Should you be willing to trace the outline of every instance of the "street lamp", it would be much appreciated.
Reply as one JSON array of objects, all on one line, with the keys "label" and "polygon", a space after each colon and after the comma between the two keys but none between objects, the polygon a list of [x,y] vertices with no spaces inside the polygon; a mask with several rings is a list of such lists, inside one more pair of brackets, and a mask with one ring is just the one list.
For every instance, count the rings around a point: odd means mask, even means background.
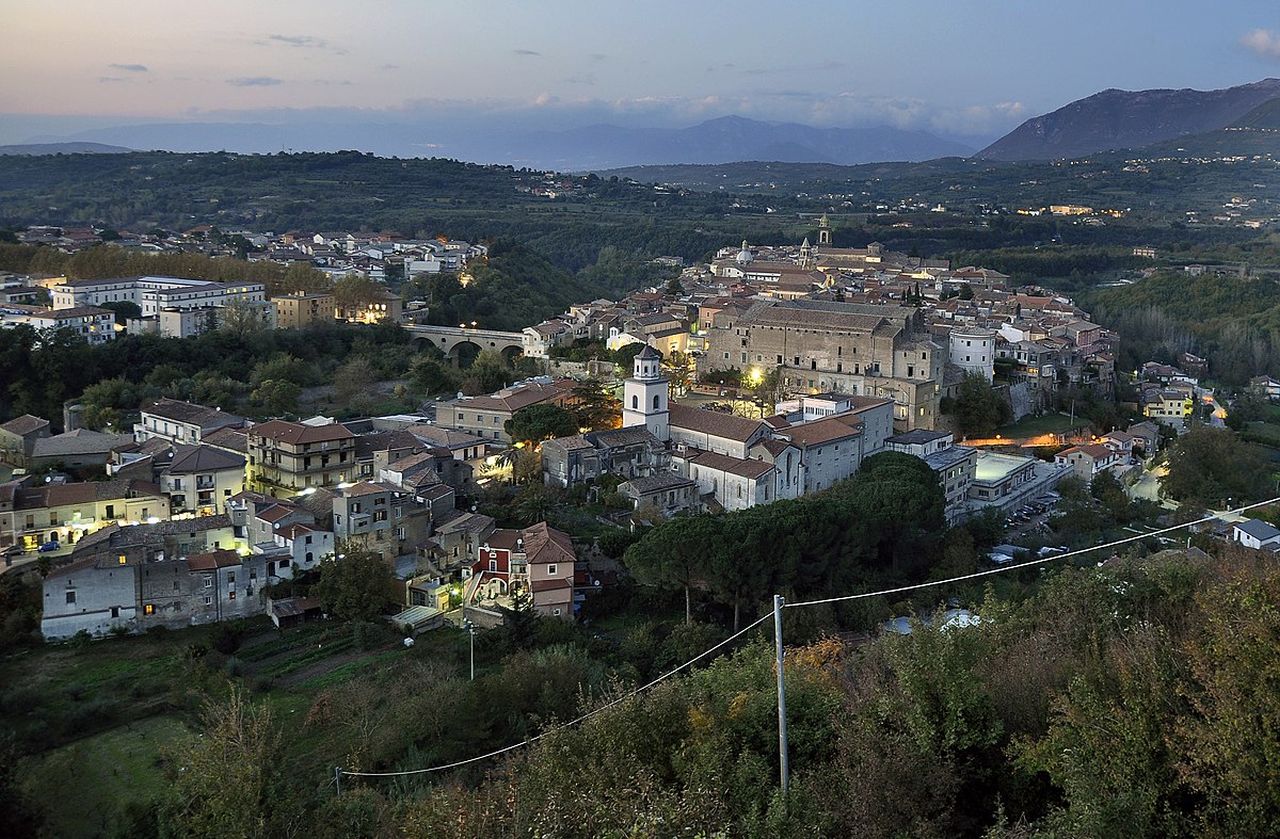
[{"label": "street lamp", "polygon": [[463,624],[463,628],[467,630],[469,634],[470,648],[470,680],[474,681],[475,670],[474,649],[474,642],[475,628],[473,623],[469,619],[464,619]]}]

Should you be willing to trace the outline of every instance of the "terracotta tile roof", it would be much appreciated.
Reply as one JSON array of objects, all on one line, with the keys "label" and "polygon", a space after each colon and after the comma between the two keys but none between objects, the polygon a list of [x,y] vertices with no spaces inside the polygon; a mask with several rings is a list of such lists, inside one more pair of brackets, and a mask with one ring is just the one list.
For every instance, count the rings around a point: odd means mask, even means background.
[{"label": "terracotta tile roof", "polygon": [[671,402],[669,406],[670,426],[731,440],[745,441],[761,430],[765,425],[762,421],[749,419],[732,414],[695,408]]},{"label": "terracotta tile roof", "polygon": [[242,563],[240,557],[235,551],[226,549],[220,549],[209,552],[189,555],[186,559],[188,569],[192,571],[211,571],[220,568],[236,566]]},{"label": "terracotta tile roof", "polygon": [[317,426],[312,426],[281,420],[273,420],[250,427],[248,434],[252,438],[269,439],[279,443],[299,444],[354,439],[356,435],[339,423]]},{"label": "terracotta tile roof", "polygon": [[701,452],[690,458],[691,462],[702,467],[737,475],[751,479],[758,479],[774,469],[772,465],[763,461],[738,458],[711,452]]},{"label": "terracotta tile roof", "polygon": [[25,414],[0,425],[1,429],[18,436],[24,436],[49,426],[49,421],[33,415]]}]

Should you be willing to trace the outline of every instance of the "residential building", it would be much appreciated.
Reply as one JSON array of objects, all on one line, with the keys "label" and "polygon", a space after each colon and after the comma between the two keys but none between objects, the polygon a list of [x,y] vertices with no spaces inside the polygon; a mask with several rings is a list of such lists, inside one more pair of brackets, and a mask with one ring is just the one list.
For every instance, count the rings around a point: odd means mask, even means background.
[{"label": "residential building", "polygon": [[133,441],[132,435],[111,434],[78,428],[61,434],[35,439],[29,460],[32,467],[54,466],[64,469],[77,470],[105,466],[114,450],[131,445]]},{"label": "residential building", "polygon": [[386,321],[399,324],[403,313],[403,303],[401,297],[386,289],[378,288],[375,298],[348,306],[335,303],[335,317],[341,321],[370,324]]},{"label": "residential building", "polygon": [[505,424],[517,410],[537,404],[564,404],[570,400],[574,382],[567,379],[556,380],[544,379],[513,385],[489,395],[462,397],[439,404],[437,408],[437,424],[442,427],[471,434],[499,444],[508,444],[512,442],[505,429]]},{"label": "residential building", "polygon": [[1100,473],[1124,462],[1121,453],[1105,445],[1095,443],[1081,446],[1072,446],[1055,454],[1055,464],[1072,468],[1074,475],[1088,484]]},{"label": "residential building", "polygon": [[352,480],[355,468],[355,435],[340,423],[312,425],[281,420],[273,420],[250,427],[248,434],[248,464],[245,484],[262,492],[292,494],[311,487],[331,486]]},{"label": "residential building", "polygon": [[224,428],[242,428],[247,424],[244,418],[221,410],[170,398],[161,398],[142,405],[140,422],[134,425],[134,438],[139,442],[157,438],[180,444],[197,445],[203,443],[207,435]]},{"label": "residential building", "polygon": [[101,528],[118,523],[156,522],[169,517],[169,503],[156,485],[146,481],[132,480],[95,481],[79,483],[37,483],[32,477],[0,485],[0,547],[17,545],[27,552],[34,551],[42,545],[52,543],[69,548]]},{"label": "residential building", "polygon": [[1233,524],[1231,534],[1232,540],[1246,547],[1257,549],[1280,548],[1280,530],[1269,523],[1258,519],[1247,519]]},{"label": "residential building", "polygon": [[546,484],[567,488],[581,483],[593,481],[604,475],[615,475],[627,479],[645,477],[669,470],[670,458],[665,445],[644,428],[638,426],[600,431],[549,440],[542,442],[542,467]]},{"label": "residential building", "polygon": [[85,340],[89,345],[98,345],[115,339],[116,335],[114,312],[92,306],[79,306],[61,309],[51,309],[27,304],[9,303],[0,306],[0,327],[11,327],[21,325],[28,325],[38,330],[66,330]]},{"label": "residential building", "polygon": [[36,441],[50,436],[50,424],[48,420],[28,414],[24,414],[0,425],[0,460],[18,466],[26,466],[33,452]]},{"label": "residential building", "polygon": [[475,559],[468,571],[467,591],[463,602],[497,601],[521,591],[528,593],[534,610],[546,616],[572,619],[576,611],[575,582],[577,575],[577,558],[570,537],[543,522],[522,530],[493,530],[487,533],[474,554]]},{"label": "residential building", "polygon": [[667,471],[643,477],[637,477],[620,484],[617,491],[631,501],[635,510],[647,508],[655,510],[663,517],[670,517],[686,510],[696,510],[699,506],[698,483],[673,472]]},{"label": "residential building", "polygon": [[1004,510],[1014,509],[1052,490],[1063,477],[1073,473],[1067,466],[1046,463],[1034,458],[982,450],[978,450],[972,484],[968,493],[971,512],[980,512],[988,508]]},{"label": "residential building", "polygon": [[283,329],[295,329],[304,328],[314,324],[333,323],[335,315],[335,303],[331,293],[299,292],[278,296],[271,299],[274,313],[276,327]]},{"label": "residential building", "polygon": [[191,513],[198,515],[212,515],[227,512],[226,505],[231,498],[243,491],[246,459],[242,456],[204,445],[192,446],[175,446],[171,461],[159,471],[159,484],[162,492],[169,497],[172,514]]}]

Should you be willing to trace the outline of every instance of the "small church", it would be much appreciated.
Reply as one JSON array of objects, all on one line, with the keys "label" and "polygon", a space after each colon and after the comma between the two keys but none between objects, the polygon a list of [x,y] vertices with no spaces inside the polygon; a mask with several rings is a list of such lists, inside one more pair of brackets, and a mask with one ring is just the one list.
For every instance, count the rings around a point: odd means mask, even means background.
[{"label": "small church", "polygon": [[707,511],[738,510],[823,489],[855,472],[863,458],[881,449],[892,428],[892,401],[841,394],[821,395],[831,406],[814,420],[803,413],[756,419],[670,402],[669,382],[662,368],[663,355],[649,345],[634,357],[632,374],[623,383],[622,427],[549,440],[542,444],[543,470],[546,483],[567,488],[612,474],[626,479],[618,491],[668,514],[685,510]]}]

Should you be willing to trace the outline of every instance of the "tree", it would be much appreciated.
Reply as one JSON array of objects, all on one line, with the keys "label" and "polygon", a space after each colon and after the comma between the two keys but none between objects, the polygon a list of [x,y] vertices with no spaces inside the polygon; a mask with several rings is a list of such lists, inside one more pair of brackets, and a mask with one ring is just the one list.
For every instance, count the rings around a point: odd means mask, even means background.
[{"label": "tree", "polygon": [[294,382],[282,379],[269,379],[260,383],[250,394],[250,399],[265,416],[278,416],[295,413],[297,409],[297,401],[301,393],[301,387]]},{"label": "tree", "polygon": [[578,433],[578,421],[573,412],[561,406],[549,403],[538,403],[515,411],[510,419],[505,422],[504,429],[513,440],[535,443],[552,438],[569,436]]},{"label": "tree", "polygon": [[515,513],[520,520],[528,525],[547,520],[548,515],[554,508],[559,499],[552,488],[540,483],[530,483],[521,490],[515,501]]},{"label": "tree", "polygon": [[460,378],[456,371],[437,360],[426,356],[418,356],[413,360],[410,370],[410,377],[417,388],[426,395],[432,395],[440,393],[454,392],[458,389]]},{"label": "tree", "polygon": [[20,756],[14,737],[10,734],[0,736],[0,835],[15,837],[40,835],[44,817],[36,801],[22,789],[18,781]]},{"label": "tree", "polygon": [[1268,465],[1260,450],[1244,442],[1231,430],[1198,426],[1180,437],[1168,453],[1168,472],[1160,478],[1165,493],[1180,501],[1197,503],[1207,507],[1219,508],[1229,500],[1237,504],[1264,497],[1271,488]]},{"label": "tree", "polygon": [[572,401],[570,407],[575,416],[578,426],[596,430],[615,428],[620,424],[621,404],[599,380],[587,379],[575,385],[572,394]]},{"label": "tree", "polygon": [[319,566],[320,578],[314,590],[326,611],[343,621],[368,621],[378,617],[389,600],[392,583],[391,569],[379,555],[347,542],[339,546],[337,555],[324,558]]},{"label": "tree", "polygon": [[374,388],[378,378],[369,360],[361,355],[338,367],[334,374],[335,398],[341,403],[358,412],[366,411],[375,400],[376,394]]},{"label": "tree", "polygon": [[250,703],[239,688],[233,685],[226,701],[207,703],[202,715],[202,737],[193,737],[176,749],[170,762],[169,785],[160,808],[161,835],[217,839],[228,836],[253,837],[299,836],[305,831],[305,821],[291,773],[285,769],[282,735],[273,721],[269,706]]},{"label": "tree", "polygon": [[367,276],[351,273],[341,278],[334,284],[332,292],[335,304],[339,308],[350,309],[361,308],[380,299],[384,292],[383,287],[378,283]]},{"label": "tree", "polygon": [[966,436],[990,436],[999,427],[1008,422],[1011,416],[1011,410],[1005,398],[981,375],[971,373],[958,385],[956,397],[948,404],[960,432]]}]

